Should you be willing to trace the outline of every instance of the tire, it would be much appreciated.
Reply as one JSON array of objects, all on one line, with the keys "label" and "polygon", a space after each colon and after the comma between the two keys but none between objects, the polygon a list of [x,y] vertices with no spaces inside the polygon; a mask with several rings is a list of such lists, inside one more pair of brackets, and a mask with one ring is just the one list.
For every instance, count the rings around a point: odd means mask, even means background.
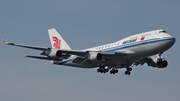
[{"label": "tire", "polygon": [[129,68],[129,71],[132,71],[132,68]]}]

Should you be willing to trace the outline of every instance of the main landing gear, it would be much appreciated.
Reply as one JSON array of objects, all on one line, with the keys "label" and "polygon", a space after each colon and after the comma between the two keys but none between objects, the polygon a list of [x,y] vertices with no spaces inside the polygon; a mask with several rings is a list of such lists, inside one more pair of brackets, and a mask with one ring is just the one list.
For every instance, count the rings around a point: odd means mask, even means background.
[{"label": "main landing gear", "polygon": [[110,69],[110,74],[114,74],[118,73],[118,70],[114,68],[111,70]]},{"label": "main landing gear", "polygon": [[100,68],[98,68],[97,71],[99,73],[105,73],[109,71],[108,69]]},{"label": "main landing gear", "polygon": [[[98,73],[105,73],[109,72],[110,74],[114,74],[118,73],[118,68],[117,70],[114,66],[112,67],[105,68],[105,67],[106,66],[103,65],[99,66],[99,68],[97,70]],[[125,75],[131,75],[132,68],[129,66],[126,67]],[[110,73],[109,71],[110,69]]]},{"label": "main landing gear", "polygon": [[[107,68],[106,69],[104,65],[100,65],[98,69],[97,70],[98,73],[107,73],[110,69],[110,74],[114,74],[118,73],[118,69],[115,68],[115,66],[110,66]],[[132,70],[131,66],[127,66],[126,68],[125,75],[130,75]]]},{"label": "main landing gear", "polygon": [[100,66],[99,67],[97,70],[98,73],[105,73],[109,71],[110,70],[106,69],[104,65]]},{"label": "main landing gear", "polygon": [[[105,68],[105,66],[104,65],[99,66],[99,68],[97,70],[98,73],[107,73],[110,70],[110,74],[115,74],[118,73],[118,70],[115,67],[111,67],[111,68]],[[111,69],[111,70],[110,70]]]},{"label": "main landing gear", "polygon": [[128,66],[129,67],[126,67],[125,75],[130,75],[132,70],[132,68]]}]

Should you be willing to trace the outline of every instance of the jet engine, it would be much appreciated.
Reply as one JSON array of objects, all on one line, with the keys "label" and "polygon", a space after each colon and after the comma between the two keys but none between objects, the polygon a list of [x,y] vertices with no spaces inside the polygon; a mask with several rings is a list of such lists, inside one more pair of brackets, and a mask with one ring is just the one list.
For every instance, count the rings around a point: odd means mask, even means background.
[{"label": "jet engine", "polygon": [[101,58],[103,58],[101,53],[95,52],[88,52],[88,59],[92,61],[98,61],[103,59]]},{"label": "jet engine", "polygon": [[52,50],[49,54],[48,56],[54,58],[58,58],[62,57],[62,52],[59,50]]},{"label": "jet engine", "polygon": [[152,58],[150,62],[149,61],[148,66],[150,66],[160,68],[164,68],[168,66],[168,62],[165,60],[161,58]]}]

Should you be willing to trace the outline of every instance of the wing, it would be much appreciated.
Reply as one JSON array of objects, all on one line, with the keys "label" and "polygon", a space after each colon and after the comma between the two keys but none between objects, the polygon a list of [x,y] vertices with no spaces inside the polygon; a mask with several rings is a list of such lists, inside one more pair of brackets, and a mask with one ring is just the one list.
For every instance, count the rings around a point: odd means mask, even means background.
[{"label": "wing", "polygon": [[3,39],[2,38],[2,42],[6,45],[9,45],[21,47],[32,49],[44,51],[45,50],[51,49],[47,47],[45,47],[33,46],[20,44],[12,43],[8,42]]},{"label": "wing", "polygon": [[48,60],[52,60],[57,61],[57,60],[62,61],[63,59],[67,59],[71,56],[74,55],[77,57],[72,61],[76,63],[87,64],[91,63],[93,61],[100,60],[104,59],[102,60],[109,60],[115,57],[116,56],[122,56],[130,54],[134,54],[132,53],[134,52],[126,50],[115,52],[107,52],[99,51],[83,50],[73,50],[63,49],[59,49],[44,47],[34,46],[21,44],[11,43],[6,41],[2,39],[2,41],[5,45],[9,45],[21,47],[26,48],[38,50],[42,51],[41,55],[43,55],[47,57],[33,56],[26,56],[26,57],[38,59]]},{"label": "wing", "polygon": [[14,46],[26,48],[37,50],[44,51],[40,54],[43,55],[48,56],[46,57],[35,56],[31,56],[27,55],[26,57],[38,59],[47,60],[57,60],[55,61],[59,60],[63,60],[59,58],[53,58],[49,57],[47,53],[50,53],[51,49],[52,48],[45,47],[33,46],[29,45],[19,44],[8,42],[3,39],[2,38],[2,42],[6,45],[9,45]]},{"label": "wing", "polygon": [[89,65],[93,62],[97,62],[95,63],[101,62],[102,59],[104,62],[105,62],[114,58],[117,58],[118,55],[118,57],[123,56],[133,54],[132,50],[130,53],[130,51],[126,51],[110,52],[95,51],[85,50],[58,50],[65,54],[72,55],[76,55],[77,57],[72,61],[75,63],[87,65]]}]

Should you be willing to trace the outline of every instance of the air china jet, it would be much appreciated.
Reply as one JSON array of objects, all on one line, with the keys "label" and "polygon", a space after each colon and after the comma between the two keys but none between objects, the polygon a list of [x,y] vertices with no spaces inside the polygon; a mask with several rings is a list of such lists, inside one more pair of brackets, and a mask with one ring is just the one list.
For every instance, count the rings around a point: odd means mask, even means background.
[{"label": "air china jet", "polygon": [[[168,34],[166,31],[162,30],[155,30],[138,34],[130,36],[121,40],[111,43],[94,47],[82,50],[72,50],[70,47],[57,31],[53,28],[48,30],[49,35],[51,44],[52,46],[51,48],[45,47],[34,46],[19,44],[7,42],[8,41],[2,40],[2,41],[5,45],[9,45],[27,48],[38,50],[42,51],[41,56],[33,56],[27,55],[26,57],[51,61],[53,64],[60,65],[70,66],[82,68],[97,68],[98,66],[97,72],[101,73],[105,73],[110,71],[110,74],[113,74],[118,73],[118,69],[122,68],[126,68],[125,75],[130,75],[132,70],[132,67],[135,66],[142,65],[146,63],[149,67],[150,66],[158,68],[163,68],[167,67],[168,63],[161,55],[170,48],[172,47],[175,42],[175,38]],[[157,57],[153,57],[153,55],[157,55]]]}]

